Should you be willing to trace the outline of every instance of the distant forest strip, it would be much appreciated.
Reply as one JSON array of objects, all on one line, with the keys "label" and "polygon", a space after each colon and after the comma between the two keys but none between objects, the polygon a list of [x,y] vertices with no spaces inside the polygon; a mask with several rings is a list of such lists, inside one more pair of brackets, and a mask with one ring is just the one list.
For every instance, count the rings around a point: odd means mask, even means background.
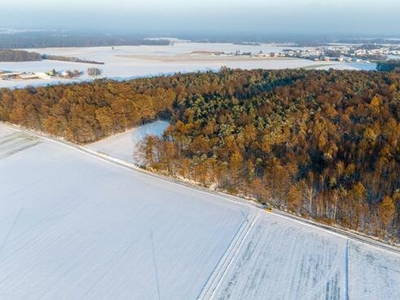
[{"label": "distant forest strip", "polygon": [[400,70],[400,60],[389,60],[387,61],[382,61],[377,63],[377,70],[380,71],[384,71],[388,72],[392,71],[396,71]]},{"label": "distant forest strip", "polygon": [[25,51],[23,50],[10,50],[6,49],[8,50],[0,50],[0,62],[13,62],[34,61],[41,61],[41,55],[38,53]]},{"label": "distant forest strip", "polygon": [[88,47],[111,46],[119,46],[124,45],[128,46],[147,45],[169,45],[171,41],[163,39],[152,40],[138,38],[127,36],[112,36],[102,35],[98,36],[94,35],[88,36],[47,33],[26,33],[24,34],[0,34],[0,49],[42,48],[55,47]]},{"label": "distant forest strip", "polygon": [[41,57],[44,60],[51,60],[62,61],[80,63],[93,64],[97,64],[102,65],[105,63],[96,61],[82,59],[74,57],[71,57],[56,55],[42,54]]},{"label": "distant forest strip", "polygon": [[71,62],[91,64],[98,64],[100,65],[105,63],[102,62],[87,60],[74,57],[70,57],[57,55],[41,54],[34,52],[30,52],[23,50],[17,50],[7,49],[5,50],[0,50],[0,62],[16,62],[33,61],[50,60],[54,60]]},{"label": "distant forest strip", "polygon": [[190,179],[204,186],[216,186],[221,190],[256,199],[262,203],[271,203],[276,207],[332,224],[337,224],[391,241],[400,241],[400,73],[388,72],[301,70],[262,70],[242,71],[223,68],[219,73],[199,73],[140,79],[124,82],[101,80],[82,84],[29,88],[18,90],[0,89],[0,120],[17,124],[80,143],[88,143],[158,118],[168,119],[171,123],[163,138],[149,137],[141,147],[140,155],[145,159],[147,168],[173,176]]}]

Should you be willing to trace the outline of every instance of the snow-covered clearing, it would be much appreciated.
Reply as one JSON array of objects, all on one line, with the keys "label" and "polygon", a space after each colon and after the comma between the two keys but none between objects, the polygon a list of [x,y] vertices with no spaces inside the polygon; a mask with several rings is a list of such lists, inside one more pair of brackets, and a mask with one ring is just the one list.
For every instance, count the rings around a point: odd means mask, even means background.
[{"label": "snow-covered clearing", "polygon": [[[240,299],[400,299],[400,256],[329,232],[273,213],[268,213],[254,206],[231,197],[191,188],[136,170],[122,167],[73,147],[9,128],[0,123],[0,299]],[[18,151],[9,151],[17,145]]]},{"label": "snow-covered clearing", "polygon": [[105,153],[113,157],[121,159],[125,161],[130,162],[137,164],[142,164],[140,162],[135,154],[139,142],[143,141],[146,136],[149,135],[161,136],[165,130],[169,125],[169,123],[165,121],[155,121],[155,122],[138,127],[119,134],[115,135],[94,143],[86,147],[97,151],[101,153]]}]

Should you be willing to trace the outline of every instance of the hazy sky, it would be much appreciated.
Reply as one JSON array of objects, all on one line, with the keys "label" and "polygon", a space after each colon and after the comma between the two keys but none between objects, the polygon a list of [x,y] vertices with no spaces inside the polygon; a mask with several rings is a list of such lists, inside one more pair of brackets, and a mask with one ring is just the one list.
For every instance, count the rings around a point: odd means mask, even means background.
[{"label": "hazy sky", "polygon": [[120,30],[122,32],[165,33],[215,32],[242,33],[333,34],[400,35],[400,19],[398,15],[400,11],[400,0],[251,0],[180,0],[138,0],[18,0],[14,1],[4,1],[0,6],[0,27],[72,29],[95,30],[109,32]]}]

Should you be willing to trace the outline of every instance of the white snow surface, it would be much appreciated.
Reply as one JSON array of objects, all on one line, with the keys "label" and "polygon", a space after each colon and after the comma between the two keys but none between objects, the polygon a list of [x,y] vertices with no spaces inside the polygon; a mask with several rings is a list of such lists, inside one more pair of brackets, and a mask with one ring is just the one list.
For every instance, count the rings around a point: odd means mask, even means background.
[{"label": "white snow surface", "polygon": [[[113,47],[49,48],[27,49],[42,54],[60,55],[101,62],[105,65],[95,65],[91,64],[46,60],[35,62],[0,62],[0,70],[18,72],[47,72],[54,69],[58,71],[69,70],[77,70],[85,72],[87,68],[92,67],[100,68],[103,72],[100,76],[119,80],[147,76],[166,75],[179,72],[190,72],[211,70],[216,71],[224,66],[232,68],[249,69],[278,69],[308,67],[315,67],[345,69],[357,69],[364,68],[359,65],[334,62],[315,62],[310,60],[285,58],[274,59],[268,58],[264,59],[247,57],[212,56],[210,52],[217,52],[234,53],[238,50],[242,52],[250,52],[255,54],[262,50],[263,53],[278,52],[292,47],[272,44],[250,45],[238,45],[227,43],[191,43],[177,42],[172,45],[164,46],[119,46]],[[63,83],[77,82],[94,79],[85,75],[75,80],[55,78],[50,79],[14,80],[0,80],[0,87],[19,87]]]},{"label": "white snow surface", "polygon": [[161,137],[166,128],[169,126],[168,122],[159,120],[127,131],[104,139],[97,142],[91,144],[87,146],[87,148],[103,153],[107,154],[111,156],[125,161],[130,162],[141,165],[143,163],[135,154],[138,148],[138,144],[143,141],[146,136],[151,135]]},{"label": "white snow surface", "polygon": [[346,240],[322,231],[316,231],[304,226],[296,226],[292,223],[283,221],[280,217],[265,213],[256,223],[247,243],[243,247],[237,258],[229,270],[216,293],[216,299],[346,299],[345,257],[346,249]]},{"label": "white snow surface", "polygon": [[390,253],[380,251],[370,246],[351,242],[349,252],[349,276],[350,299],[400,299],[400,261],[399,257]]},{"label": "white snow surface", "polygon": [[18,131],[0,124],[0,299],[250,299],[400,299],[400,256],[288,218],[274,213],[268,213],[246,202],[227,196],[195,189],[113,163],[64,144]]},{"label": "white snow surface", "polygon": [[58,144],[33,138],[26,133],[13,133],[14,139],[37,140],[39,144],[10,154],[6,145],[15,150],[12,144],[5,141],[8,136],[2,136],[0,140],[0,154],[8,153],[7,157],[0,155],[0,299],[157,299],[156,267],[158,275],[161,299],[195,299],[238,230],[250,208],[246,206],[228,202],[217,197],[136,172],[130,171]]},{"label": "white snow surface", "polygon": [[5,136],[9,135],[15,132],[15,131],[8,127],[4,126],[1,126],[0,124],[0,138],[4,137]]}]

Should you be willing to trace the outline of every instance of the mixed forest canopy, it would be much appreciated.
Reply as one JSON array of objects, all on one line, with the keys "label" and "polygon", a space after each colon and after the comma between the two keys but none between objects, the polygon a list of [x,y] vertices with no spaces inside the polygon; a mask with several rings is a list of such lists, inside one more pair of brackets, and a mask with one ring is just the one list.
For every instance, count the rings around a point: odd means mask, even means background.
[{"label": "mixed forest canopy", "polygon": [[398,242],[400,234],[400,74],[395,72],[380,72],[324,70],[258,70],[246,71],[223,68],[219,73],[208,72],[140,79],[124,82],[101,80],[82,84],[29,88],[18,90],[0,89],[0,120],[17,124],[80,143],[87,143],[158,118],[167,119],[171,124],[162,138],[149,137],[140,149],[147,167],[169,175],[189,179],[206,186],[212,185],[229,192],[255,198],[259,201],[325,222],[337,224]]}]

